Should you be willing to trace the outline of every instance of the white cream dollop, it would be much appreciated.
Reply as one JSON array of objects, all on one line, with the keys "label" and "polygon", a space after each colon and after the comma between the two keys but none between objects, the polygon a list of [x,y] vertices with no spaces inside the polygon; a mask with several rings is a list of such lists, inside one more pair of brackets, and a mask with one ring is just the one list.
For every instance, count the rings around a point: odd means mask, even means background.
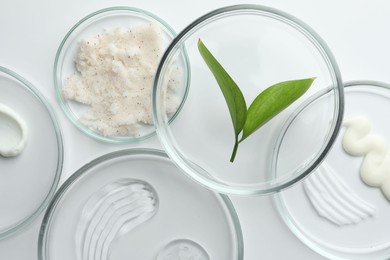
[{"label": "white cream dollop", "polygon": [[349,154],[355,156],[364,156],[364,157],[360,170],[360,175],[362,179],[367,185],[375,187],[380,187],[387,199],[390,200],[390,156],[388,153],[388,148],[384,139],[376,135],[370,134],[370,124],[367,118],[359,116],[345,120],[343,125],[347,128],[344,135],[342,142],[344,150]]},{"label": "white cream dollop", "polygon": [[27,140],[27,128],[25,123],[23,119],[12,109],[6,105],[0,104],[0,155],[4,157],[11,157],[19,155],[25,147]]}]

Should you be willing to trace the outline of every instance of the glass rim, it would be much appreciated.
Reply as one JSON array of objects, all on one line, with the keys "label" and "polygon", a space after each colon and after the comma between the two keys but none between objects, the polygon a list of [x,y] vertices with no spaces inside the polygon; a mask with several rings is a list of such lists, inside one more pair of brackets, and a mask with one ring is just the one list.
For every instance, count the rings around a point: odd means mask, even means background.
[{"label": "glass rim", "polygon": [[[47,236],[51,221],[56,208],[61,201],[62,198],[77,180],[85,175],[87,171],[100,164],[101,163],[117,158],[128,156],[153,156],[163,158],[172,162],[172,161],[164,151],[152,148],[129,148],[108,153],[101,156],[84,165],[71,175],[61,186],[57,191],[46,210],[40,229],[38,240],[38,260],[47,260],[47,247],[46,247],[48,238]],[[233,225],[234,232],[237,250],[237,260],[243,260],[244,250],[243,236],[241,226],[238,215],[229,197],[225,195],[213,192],[215,196],[220,197],[230,215],[230,219]]]},{"label": "glass rim", "polygon": [[[286,205],[281,197],[282,193],[275,193],[272,197],[273,202],[277,211],[283,222],[296,237],[301,241],[309,248],[321,255],[325,257],[330,259],[341,260],[353,260],[357,258],[351,257],[351,258],[343,256],[337,256],[329,252],[322,246],[313,241],[296,225],[294,220],[290,216],[287,212],[288,212]],[[384,89],[390,92],[390,84],[384,82],[373,80],[352,80],[346,81],[343,85],[345,89],[350,89],[354,87],[365,86],[371,86]],[[375,260],[381,260],[388,259],[389,255],[370,258],[368,259]]]},{"label": "glass rim", "polygon": [[[344,110],[344,99],[343,86],[340,72],[334,56],[325,42],[314,30],[305,23],[292,15],[276,9],[261,5],[251,4],[240,4],[220,8],[212,11],[200,17],[191,23],[180,32],[166,50],[161,60],[155,77],[152,95],[154,124],[156,128],[157,135],[161,143],[165,150],[177,166],[183,170],[187,175],[200,184],[208,188],[218,192],[231,195],[246,196],[253,196],[273,193],[289,187],[303,178],[319,165],[326,156],[334,142],[340,129]],[[168,139],[165,128],[165,123],[159,115],[157,104],[157,95],[159,87],[159,79],[163,73],[165,63],[169,60],[171,52],[175,50],[176,45],[180,45],[183,38],[185,39],[192,30],[200,26],[207,21],[211,20],[215,17],[237,12],[244,12],[251,11],[267,14],[273,18],[277,17],[279,21],[287,24],[301,33],[316,47],[324,59],[333,78],[335,85],[333,89],[336,96],[334,128],[327,144],[318,157],[307,170],[289,179],[278,184],[273,181],[267,181],[264,188],[264,183],[251,186],[247,186],[243,185],[234,187],[230,185],[219,183],[199,174],[189,166],[187,161],[175,150]]]},{"label": "glass rim", "polygon": [[15,80],[35,97],[48,113],[54,129],[58,148],[57,165],[54,178],[50,188],[47,194],[37,209],[31,214],[18,223],[14,225],[2,232],[0,232],[0,239],[4,239],[28,226],[31,222],[37,218],[39,214],[43,212],[53,197],[59,182],[61,175],[63,166],[64,154],[63,141],[61,132],[60,127],[55,115],[54,111],[48,102],[40,92],[26,79],[15,72],[7,68],[0,66],[0,74],[2,73],[14,79]]},{"label": "glass rim", "polygon": [[[76,128],[88,136],[96,140],[107,143],[116,144],[127,144],[145,140],[156,135],[156,131],[147,134],[139,137],[135,136],[124,137],[118,136],[105,136],[93,131],[78,121],[71,110],[67,105],[67,101],[62,96],[61,92],[62,88],[62,84],[58,78],[58,75],[62,66],[59,66],[59,62],[62,60],[61,55],[64,51],[65,46],[72,37],[74,32],[92,19],[97,17],[115,13],[127,12],[130,14],[138,14],[151,19],[159,23],[165,31],[171,34],[173,39],[177,35],[176,31],[166,22],[158,16],[148,11],[139,8],[124,6],[114,6],[112,7],[104,8],[91,13],[78,21],[66,34],[62,40],[57,50],[54,62],[53,71],[53,78],[56,95],[57,100],[63,112]],[[150,127],[154,127],[152,124]]]}]

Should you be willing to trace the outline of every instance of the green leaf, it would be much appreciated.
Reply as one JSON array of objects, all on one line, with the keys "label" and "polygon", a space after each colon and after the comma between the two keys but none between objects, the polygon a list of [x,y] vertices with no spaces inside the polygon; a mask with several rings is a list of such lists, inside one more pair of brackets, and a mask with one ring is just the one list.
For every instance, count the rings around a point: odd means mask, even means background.
[{"label": "green leaf", "polygon": [[246,121],[243,128],[243,134],[239,142],[241,142],[266,123],[300,97],[308,90],[315,78],[304,79],[287,81],[278,83],[269,87],[257,96],[250,106],[247,112]]},{"label": "green leaf", "polygon": [[238,137],[242,130],[244,126],[246,120],[246,116],[247,110],[246,103],[243,95],[240,89],[234,81],[222,66],[216,59],[199,38],[198,43],[198,48],[201,55],[214,76],[223,94],[229,110],[233,125],[234,129],[235,137],[235,143],[230,161],[233,162],[238,148]]},{"label": "green leaf", "polygon": [[246,103],[244,97],[240,89],[234,81],[212,54],[203,43],[199,38],[198,43],[198,49],[204,60],[213,74],[224,96],[229,109],[230,114],[234,127],[235,135],[238,136],[242,130],[245,123],[246,117],[246,110],[247,112]]}]

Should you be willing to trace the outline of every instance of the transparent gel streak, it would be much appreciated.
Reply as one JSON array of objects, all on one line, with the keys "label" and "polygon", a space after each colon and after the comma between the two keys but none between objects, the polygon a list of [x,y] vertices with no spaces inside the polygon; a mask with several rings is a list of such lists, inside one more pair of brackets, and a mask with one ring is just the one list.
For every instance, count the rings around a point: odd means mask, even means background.
[{"label": "transparent gel streak", "polygon": [[157,256],[157,260],[210,260],[208,255],[204,248],[197,243],[191,240],[187,239],[178,239],[168,243],[165,247],[161,249]]},{"label": "transparent gel streak", "polygon": [[89,199],[84,206],[76,232],[76,247],[78,260],[98,260],[109,259],[110,249],[115,239],[121,235],[129,232],[148,220],[156,214],[158,206],[158,199],[157,194],[152,186],[144,181],[133,179],[121,179],[104,186],[93,194]]}]

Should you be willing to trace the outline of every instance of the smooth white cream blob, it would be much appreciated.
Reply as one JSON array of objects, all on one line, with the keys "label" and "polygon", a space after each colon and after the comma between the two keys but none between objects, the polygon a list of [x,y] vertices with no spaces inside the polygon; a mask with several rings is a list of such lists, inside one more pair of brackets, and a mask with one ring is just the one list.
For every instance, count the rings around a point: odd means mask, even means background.
[{"label": "smooth white cream blob", "polygon": [[27,140],[27,129],[26,124],[22,118],[12,109],[6,105],[0,104],[0,156],[7,157],[11,157],[19,155],[25,147]]},{"label": "smooth white cream blob", "polygon": [[343,125],[347,128],[344,135],[342,142],[344,150],[349,154],[355,156],[364,156],[360,170],[360,175],[362,179],[367,185],[375,187],[380,187],[387,199],[390,200],[390,157],[387,145],[384,139],[378,136],[369,133],[370,131],[370,124],[367,118],[359,116],[345,120]]}]

